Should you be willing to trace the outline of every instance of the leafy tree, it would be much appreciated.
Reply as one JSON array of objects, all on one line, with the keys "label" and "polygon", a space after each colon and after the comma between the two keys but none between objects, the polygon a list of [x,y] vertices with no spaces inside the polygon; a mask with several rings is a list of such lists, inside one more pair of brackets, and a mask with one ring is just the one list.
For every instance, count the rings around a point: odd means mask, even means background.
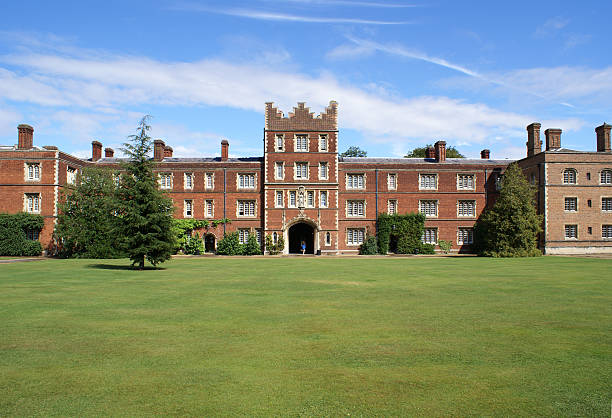
[{"label": "leafy tree", "polygon": [[344,152],[339,155],[342,157],[366,157],[367,155],[367,151],[363,150],[357,146],[351,146]]},{"label": "leafy tree", "polygon": [[133,265],[138,265],[139,270],[144,268],[145,258],[154,266],[169,259],[175,247],[176,237],[172,228],[173,222],[172,214],[174,210],[172,200],[164,193],[158,189],[156,176],[153,172],[153,163],[149,157],[152,146],[152,142],[148,132],[151,128],[148,124],[149,116],[144,116],[137,127],[137,134],[129,136],[130,141],[124,144],[122,150],[129,158],[129,162],[123,164],[124,171],[117,192],[119,210],[117,234],[124,238],[124,247]]},{"label": "leafy tree", "polygon": [[368,235],[365,240],[363,244],[362,243],[359,249],[359,254],[364,255],[374,255],[378,254],[378,247],[377,240],[376,236],[372,235]]},{"label": "leafy tree", "polygon": [[238,232],[233,232],[225,235],[222,239],[218,241],[217,246],[217,254],[222,255],[243,255],[243,246],[240,244],[239,239]]},{"label": "leafy tree", "polygon": [[278,254],[282,252],[284,248],[284,239],[282,235],[282,234],[277,237],[277,241],[275,245],[272,236],[268,234],[265,238],[265,247],[267,251],[268,251],[270,255],[274,255]]},{"label": "leafy tree", "polygon": [[541,230],[542,218],[536,211],[534,203],[534,191],[528,182],[517,163],[512,163],[507,168],[504,175],[499,198],[491,209],[482,214],[475,226],[475,240],[477,252],[482,255],[497,257],[521,257],[542,255],[537,246],[538,234]]},{"label": "leafy tree", "polygon": [[[426,149],[434,145],[429,144],[424,147],[418,147],[414,149],[404,156],[404,158],[426,158]],[[450,146],[446,148],[446,158],[465,158],[465,156],[458,151],[454,146]]]},{"label": "leafy tree", "polygon": [[248,237],[247,243],[245,244],[243,252],[244,255],[261,255],[261,247],[259,243],[257,241],[256,235],[251,233],[250,233]]},{"label": "leafy tree", "polygon": [[75,186],[66,188],[58,206],[58,219],[55,229],[55,238],[58,244],[57,252],[60,257],[98,258],[117,258],[125,255],[117,244],[118,238],[115,231],[117,219],[115,215],[116,205],[115,197],[116,185],[111,170],[85,167],[77,178]]}]

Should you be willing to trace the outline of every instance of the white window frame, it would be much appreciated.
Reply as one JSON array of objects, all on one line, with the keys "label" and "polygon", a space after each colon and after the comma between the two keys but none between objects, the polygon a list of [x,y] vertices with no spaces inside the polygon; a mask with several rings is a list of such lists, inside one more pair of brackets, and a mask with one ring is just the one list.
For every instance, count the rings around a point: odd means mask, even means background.
[{"label": "white window frame", "polygon": [[[297,152],[308,152],[309,150],[309,138],[308,134],[295,134],[294,137],[294,151]],[[305,137],[305,147],[300,146],[302,141]]]},{"label": "white window frame", "polygon": [[600,184],[612,184],[612,170],[608,169],[603,169],[600,173]]},{"label": "white window frame", "polygon": [[194,216],[193,213],[193,200],[191,199],[185,199],[184,202],[184,212],[183,214],[185,218],[191,218]]},{"label": "white window frame", "polygon": [[245,189],[252,190],[257,188],[257,173],[238,173],[236,178],[237,180],[237,189]]},{"label": "white window frame", "polygon": [[[438,188],[438,175],[435,173],[420,173],[419,176],[419,190],[437,190]],[[425,178],[431,178],[429,177],[433,177],[434,184],[433,187],[428,184],[430,180],[424,181]]]},{"label": "white window frame", "polygon": [[25,165],[25,177],[26,181],[40,181],[41,179],[41,163],[39,162],[26,162]]},{"label": "white window frame", "polygon": [[287,207],[292,208],[296,208],[297,206],[297,192],[293,190],[292,190],[288,192],[288,198]]},{"label": "white window frame", "polygon": [[457,201],[457,217],[476,217],[476,201],[470,199],[466,200],[462,199]]},{"label": "white window frame", "polygon": [[388,173],[387,178],[387,186],[388,190],[397,190],[397,174],[395,173]]},{"label": "white window frame", "polygon": [[[282,162],[276,161],[274,167],[274,176],[276,180],[283,180],[284,178],[285,171],[284,166],[284,162]],[[280,169],[280,177],[279,174],[279,167]]]},{"label": "white window frame", "polygon": [[346,238],[347,246],[358,246],[362,244],[365,240],[365,228],[346,228]]},{"label": "white window frame", "polygon": [[41,193],[24,193],[24,211],[28,213],[37,213],[35,214],[41,213]]},{"label": "white window frame", "polygon": [[[430,244],[437,245],[438,241],[438,228],[436,228],[426,227],[425,229],[424,227],[422,238],[421,236],[421,241],[426,244]],[[431,238],[431,233],[433,230],[433,241]]]},{"label": "white window frame", "polygon": [[276,134],[274,140],[274,148],[276,152],[283,152],[284,150],[284,135],[282,134]]},{"label": "white window frame", "polygon": [[316,204],[315,197],[315,192],[312,190],[307,190],[306,193],[306,207],[310,208],[314,208]]},{"label": "white window frame", "polygon": [[319,152],[327,152],[329,148],[328,137],[328,135],[326,134],[319,134]]},{"label": "white window frame", "polygon": [[[604,224],[603,223],[601,233],[602,239],[607,240],[612,239],[612,225]],[[604,236],[604,233],[607,232],[607,236]]]},{"label": "white window frame", "polygon": [[76,180],[78,171],[76,168],[68,166],[66,170],[66,180],[67,184],[72,185],[76,184]]},{"label": "white window frame", "polygon": [[330,232],[326,232],[325,235],[325,241],[324,239],[325,244],[323,245],[327,246],[331,246],[332,243],[331,234]]},{"label": "white window frame", "polygon": [[[275,207],[278,208],[283,208],[284,206],[284,191],[282,190],[275,190],[274,197]],[[280,205],[279,202],[279,195],[280,197]]]},{"label": "white window frame", "polygon": [[366,200],[346,200],[346,217],[366,217]]},{"label": "white window frame", "polygon": [[[426,199],[421,199],[423,200],[419,200],[419,213],[423,213],[426,217],[430,218],[434,218],[438,217],[438,207],[439,203],[438,200]],[[423,210],[424,208],[423,204],[428,204],[432,203],[433,202],[435,210],[435,214],[428,214],[429,209],[428,207]]]},{"label": "white window frame", "polygon": [[575,224],[568,224],[564,225],[564,236],[566,240],[577,240],[578,238],[578,226]]},{"label": "white window frame", "polygon": [[471,191],[475,190],[475,181],[476,177],[474,174],[468,173],[461,173],[457,174],[457,190],[471,190]]},{"label": "white window frame", "polygon": [[[399,213],[398,212],[398,200],[396,199],[388,199],[387,204],[387,213],[390,215]],[[392,209],[393,207],[393,211]]]},{"label": "white window frame", "polygon": [[250,233],[250,229],[248,228],[239,228],[238,231],[239,239],[239,243],[242,244],[247,244]]},{"label": "white window frame", "polygon": [[163,172],[164,173],[159,173],[159,175],[160,189],[165,190],[172,190],[173,188],[173,173]]},{"label": "white window frame", "polygon": [[[573,196],[566,196],[568,197],[564,197],[564,211],[567,212],[577,212],[578,210],[578,198]],[[573,209],[572,207],[572,203],[570,202],[573,202]]]},{"label": "white window frame", "polygon": [[609,209],[604,207],[604,200],[608,201],[608,202],[612,201],[612,197],[602,196],[601,199],[601,208],[602,212],[612,212],[612,203],[611,203],[607,206],[610,207]]},{"label": "white window frame", "polygon": [[206,173],[205,174],[205,189],[208,190],[213,190],[214,188],[214,177],[215,179],[214,173],[208,172]]},{"label": "white window frame", "polygon": [[184,189],[188,190],[192,190],[194,187],[194,173],[190,172],[186,172],[185,174],[184,172]]},{"label": "white window frame", "polygon": [[329,164],[326,162],[319,162],[319,171],[318,169],[319,176],[319,180],[327,180],[329,177]]},{"label": "white window frame", "polygon": [[[457,244],[460,245],[469,245],[473,244],[473,228],[471,227],[458,227],[457,232]],[[467,236],[467,240],[464,240],[464,236]]]},{"label": "white window frame", "polygon": [[[294,165],[294,179],[297,180],[308,180],[309,178],[309,163],[307,162],[295,162]],[[302,172],[301,172],[303,167],[305,167],[305,172],[306,176],[304,177],[301,176]]]},{"label": "white window frame", "polygon": [[357,190],[362,190],[366,188],[366,177],[365,173],[346,173],[346,189]]},{"label": "white window frame", "polygon": [[214,216],[214,200],[212,199],[205,199],[204,202],[204,217],[209,218],[215,217]]},{"label": "white window frame", "polygon": [[[237,201],[237,208],[236,213],[237,217],[246,218],[252,218],[257,216],[257,205],[256,200],[251,200],[241,199]],[[242,210],[242,215],[241,213]]]},{"label": "white window frame", "polygon": [[[578,177],[577,170],[576,170],[572,168],[567,168],[563,170],[562,177],[563,184],[577,184]],[[571,181],[572,179],[569,175],[573,174],[573,181]]]},{"label": "white window frame", "polygon": [[[319,206],[322,208],[327,208],[329,205],[329,195],[328,191],[320,191],[319,194]],[[322,195],[326,197],[323,199]]]}]

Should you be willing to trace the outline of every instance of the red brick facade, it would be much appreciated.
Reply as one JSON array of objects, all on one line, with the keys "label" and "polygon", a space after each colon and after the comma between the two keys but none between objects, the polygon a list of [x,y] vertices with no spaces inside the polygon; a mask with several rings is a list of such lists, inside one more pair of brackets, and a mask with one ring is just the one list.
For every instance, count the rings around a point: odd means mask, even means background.
[{"label": "red brick facade", "polygon": [[[215,219],[228,218],[231,222],[206,230],[208,250],[212,249],[225,232],[240,231],[242,240],[250,233],[257,233],[262,240],[265,235],[285,238],[285,252],[300,252],[303,240],[308,253],[335,254],[355,254],[366,234],[375,234],[377,213],[427,212],[426,239],[431,242],[445,240],[453,242],[453,251],[470,252],[471,227],[484,208],[492,204],[497,196],[498,180],[510,160],[490,160],[489,150],[482,150],[481,159],[446,159],[445,142],[440,140],[427,153],[426,158],[343,158],[338,156],[338,105],[333,100],[321,115],[315,115],[301,102],[286,116],[271,103],[266,103],[263,157],[229,158],[229,142],[221,141],[221,158],[172,158],[172,149],[161,140],[154,140],[155,171],[160,175],[160,187],[168,192],[175,204],[177,218]],[[29,198],[38,195],[40,204],[37,212],[45,217],[45,226],[40,237],[44,246],[50,245],[59,195],[75,172],[88,165],[119,168],[120,159],[113,157],[114,151],[107,147],[102,158],[102,143],[92,141],[92,159],[84,160],[66,154],[53,147],[36,147],[33,143],[31,126],[19,125],[18,146],[0,146],[0,171],[2,175],[0,212],[12,213],[31,209]],[[593,183],[604,167],[612,166],[610,152],[587,153],[567,152],[560,148],[560,130],[549,130],[547,144],[556,151],[540,152],[539,123],[528,126],[528,158],[519,161],[528,177],[534,172],[540,188],[537,205],[542,212],[548,206],[547,228],[542,240],[544,249],[552,240],[566,242],[559,238],[555,218],[565,214],[553,197],[554,184],[540,181],[545,172],[552,180],[568,164],[579,169],[580,185],[584,184],[583,171],[591,173]],[[609,124],[598,130],[598,148],[609,150]],[[599,227],[604,221],[600,211],[584,219]],[[600,239],[596,246],[609,248],[612,242]],[[37,170],[28,164],[38,164],[39,178],[27,178]],[[581,209],[587,196],[576,192]],[[587,226],[578,218],[579,231]],[[612,196],[611,188],[604,186],[605,194]],[[591,197],[593,207],[597,206],[598,197]]]}]

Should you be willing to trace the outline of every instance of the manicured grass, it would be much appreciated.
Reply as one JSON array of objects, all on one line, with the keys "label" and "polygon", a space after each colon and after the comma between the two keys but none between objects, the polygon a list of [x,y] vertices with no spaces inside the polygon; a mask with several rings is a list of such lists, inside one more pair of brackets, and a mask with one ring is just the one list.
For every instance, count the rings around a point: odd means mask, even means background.
[{"label": "manicured grass", "polygon": [[125,416],[178,415],[320,416],[379,415],[608,416],[612,395],[612,260],[544,257],[533,259],[430,258],[205,258],[172,260],[162,270],[132,271],[121,268],[127,261],[55,260],[0,265],[0,415],[121,415]]}]

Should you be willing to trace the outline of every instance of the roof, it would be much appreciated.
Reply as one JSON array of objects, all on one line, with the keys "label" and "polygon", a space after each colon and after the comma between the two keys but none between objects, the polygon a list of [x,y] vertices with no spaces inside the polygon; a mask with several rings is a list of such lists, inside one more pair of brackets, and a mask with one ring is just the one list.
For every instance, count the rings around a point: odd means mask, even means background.
[{"label": "roof", "polygon": [[[263,157],[249,157],[229,158],[223,162],[220,157],[198,158],[181,158],[167,157],[158,162],[167,163],[185,163],[220,162],[238,163],[245,162],[259,162],[263,161]],[[130,160],[127,158],[113,157],[103,157],[96,161],[96,163],[116,163],[127,162]]]},{"label": "roof", "polygon": [[453,158],[447,158],[445,162],[439,162],[434,159],[428,158],[395,158],[373,157],[339,157],[339,162],[351,163],[374,164],[413,164],[424,163],[447,164],[476,165],[497,165],[510,164],[516,160],[505,159],[503,160],[479,159]]}]

